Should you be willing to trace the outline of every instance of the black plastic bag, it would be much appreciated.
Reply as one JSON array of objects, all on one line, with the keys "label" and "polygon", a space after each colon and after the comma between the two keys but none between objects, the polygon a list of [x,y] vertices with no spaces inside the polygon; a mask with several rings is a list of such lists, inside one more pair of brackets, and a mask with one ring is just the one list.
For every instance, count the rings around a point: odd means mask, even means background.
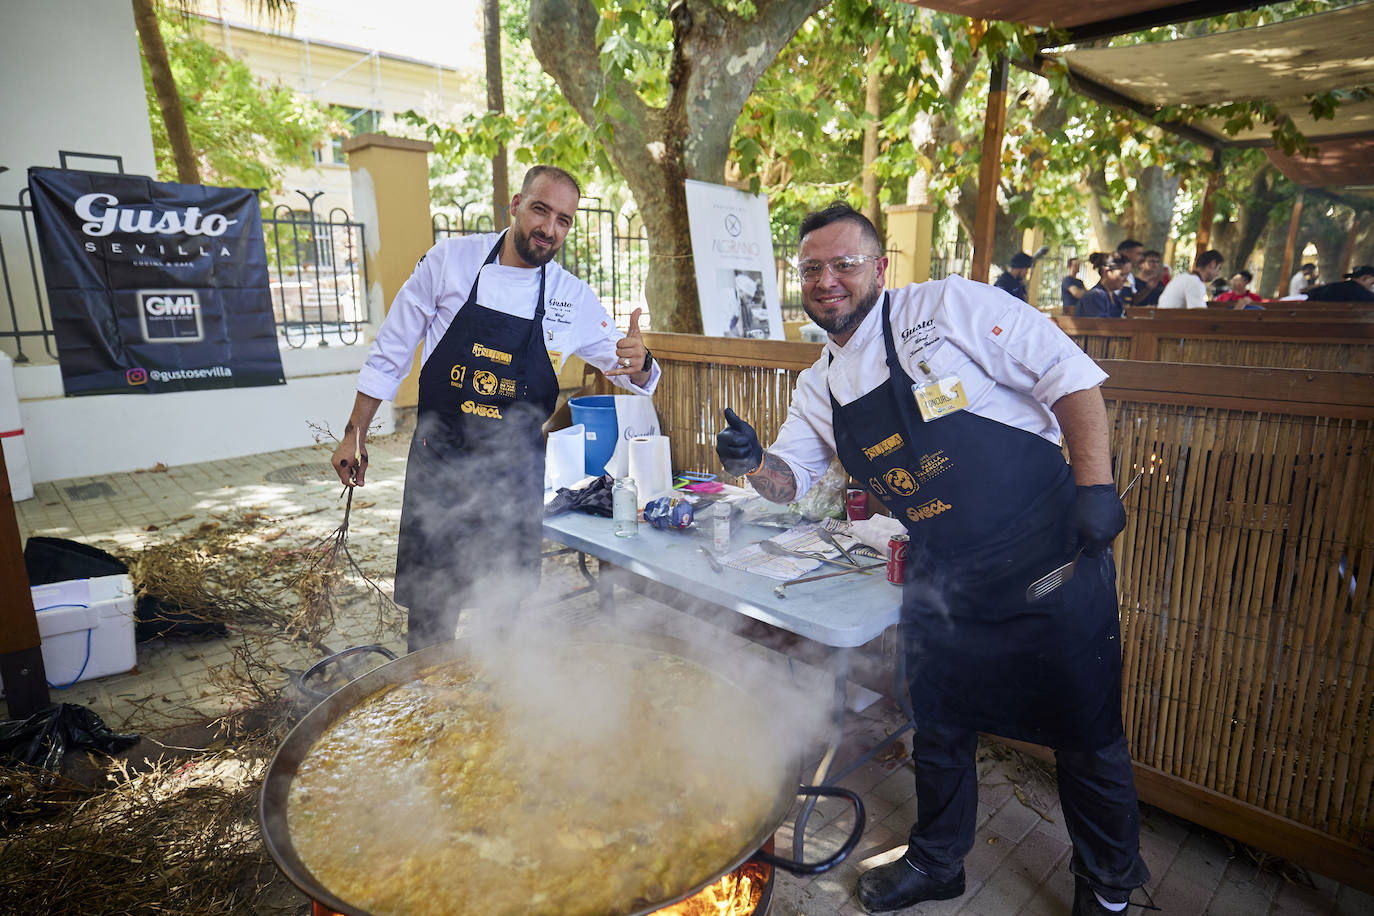
[{"label": "black plastic bag", "polygon": [[138,735],[115,733],[107,727],[99,715],[87,708],[76,704],[62,703],[21,720],[0,721],[0,755],[13,761],[57,773],[61,772],[62,759],[70,750],[87,749],[112,754],[130,747],[140,739]]}]

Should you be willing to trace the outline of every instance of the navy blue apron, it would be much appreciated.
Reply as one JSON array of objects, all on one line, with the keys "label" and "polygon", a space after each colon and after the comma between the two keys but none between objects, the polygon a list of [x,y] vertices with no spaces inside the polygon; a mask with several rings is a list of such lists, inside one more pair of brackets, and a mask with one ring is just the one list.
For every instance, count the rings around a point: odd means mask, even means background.
[{"label": "navy blue apron", "polygon": [[867,484],[909,531],[910,543],[901,619],[915,717],[1060,748],[1094,749],[1121,736],[1119,624],[1111,551],[1080,560],[1075,577],[1045,598],[1029,604],[1024,596],[1029,583],[1071,557],[1076,547],[1069,522],[1077,488],[1060,449],[1040,436],[961,410],[925,423],[912,394],[912,382],[899,363],[890,324],[890,304],[885,294],[881,319],[890,380],[843,407],[831,396],[836,450],[848,474]]},{"label": "navy blue apron", "polygon": [[[532,319],[524,319],[477,304],[480,266],[466,301],[423,366],[419,378],[417,422],[409,453],[397,553],[395,601],[413,611],[463,602],[473,582],[498,571],[528,574],[537,581],[542,533],[542,502],[545,449],[541,427],[555,409],[559,385],[543,340],[545,273],[541,266],[538,300]],[[482,268],[496,261],[504,234],[483,262]]]}]

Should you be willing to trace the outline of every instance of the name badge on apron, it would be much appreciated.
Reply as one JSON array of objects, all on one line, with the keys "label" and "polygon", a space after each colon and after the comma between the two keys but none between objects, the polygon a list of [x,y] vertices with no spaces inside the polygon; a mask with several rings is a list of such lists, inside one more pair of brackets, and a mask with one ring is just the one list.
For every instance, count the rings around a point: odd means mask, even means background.
[{"label": "name badge on apron", "polygon": [[916,403],[923,420],[927,422],[963,409],[970,406],[961,381],[957,376],[935,377],[926,362],[922,360],[917,364],[929,381],[925,383],[913,383],[911,389]]},{"label": "name badge on apron", "polygon": [[561,372],[563,360],[561,351],[547,350],[553,371],[556,375]]}]

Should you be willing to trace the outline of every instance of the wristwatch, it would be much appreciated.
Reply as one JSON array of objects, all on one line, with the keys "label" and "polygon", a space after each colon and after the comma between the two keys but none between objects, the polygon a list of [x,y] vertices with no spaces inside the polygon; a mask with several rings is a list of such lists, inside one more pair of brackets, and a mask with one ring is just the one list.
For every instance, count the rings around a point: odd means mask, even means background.
[{"label": "wristwatch", "polygon": [[645,359],[640,371],[645,372],[650,371],[652,364],[652,353],[646,347],[646,352]]}]

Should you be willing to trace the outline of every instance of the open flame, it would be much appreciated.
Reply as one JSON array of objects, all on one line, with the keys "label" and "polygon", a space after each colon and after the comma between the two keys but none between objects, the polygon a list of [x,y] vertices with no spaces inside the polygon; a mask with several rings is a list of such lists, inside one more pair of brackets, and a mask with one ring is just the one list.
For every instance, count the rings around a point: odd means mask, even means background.
[{"label": "open flame", "polygon": [[655,911],[653,916],[749,916],[754,913],[763,895],[770,867],[759,863],[749,862],[692,897],[666,908]]}]

